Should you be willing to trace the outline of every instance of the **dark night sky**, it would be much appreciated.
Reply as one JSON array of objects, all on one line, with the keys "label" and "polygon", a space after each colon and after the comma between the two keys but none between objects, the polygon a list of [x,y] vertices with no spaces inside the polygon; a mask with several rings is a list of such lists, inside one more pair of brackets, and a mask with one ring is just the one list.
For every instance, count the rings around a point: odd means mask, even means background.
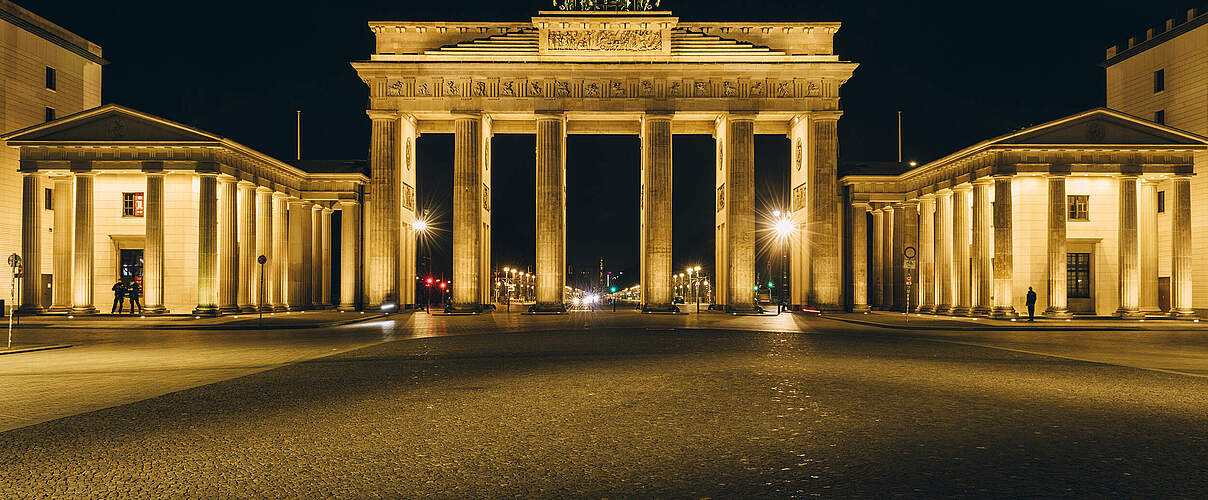
[{"label": "dark night sky", "polygon": [[[662,6],[687,21],[767,20],[844,22],[835,42],[838,55],[862,65],[841,91],[846,115],[840,123],[841,161],[894,160],[896,111],[904,110],[906,160],[927,161],[989,137],[1103,104],[1103,71],[1099,67],[1105,48],[1183,14],[1199,0],[1130,2],[902,2],[695,1],[664,0]],[[110,64],[104,72],[104,102],[124,105],[209,130],[281,158],[294,157],[294,109],[303,109],[303,157],[308,159],[367,158],[369,122],[364,112],[367,91],[347,63],[368,57],[373,41],[365,23],[371,20],[523,21],[550,5],[548,0],[415,2],[305,2],[212,0],[207,2],[18,0],[19,4],[101,45]],[[621,136],[595,137],[571,136],[568,147],[568,258],[571,266],[595,264],[603,256],[610,269],[635,269],[637,260],[638,138]],[[531,265],[533,251],[533,136],[500,136],[494,140],[494,244],[496,265]],[[678,269],[693,262],[709,267],[712,254],[712,168],[712,139],[705,135],[675,137],[675,263]],[[452,137],[428,134],[419,140],[420,201],[448,218]],[[784,200],[787,171],[787,139],[761,135],[757,141],[757,186],[760,200]],[[447,231],[440,245],[446,254],[450,247]],[[449,265],[437,250],[437,269]]]}]

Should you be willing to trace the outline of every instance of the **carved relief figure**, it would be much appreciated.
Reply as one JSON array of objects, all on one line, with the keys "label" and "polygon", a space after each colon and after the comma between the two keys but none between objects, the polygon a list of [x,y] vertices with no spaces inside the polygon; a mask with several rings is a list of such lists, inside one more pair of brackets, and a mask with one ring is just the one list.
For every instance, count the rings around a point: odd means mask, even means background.
[{"label": "carved relief figure", "polygon": [[446,81],[446,94],[452,96],[458,96],[458,88],[456,82],[452,81]]},{"label": "carved relief figure", "polygon": [[417,88],[416,95],[419,96],[431,96],[431,91],[427,83],[420,83]]},{"label": "carved relief figure", "polygon": [[803,150],[801,137],[796,140],[795,153],[795,157],[797,171],[801,169],[803,164]]},{"label": "carved relief figure", "polygon": [[543,95],[541,82],[535,81],[529,81],[529,95],[539,97]]},{"label": "carved relief figure", "polygon": [[760,97],[764,96],[764,90],[762,81],[753,81],[750,87],[750,97]]},{"label": "carved relief figure", "polygon": [[648,11],[659,6],[660,0],[553,0],[552,4],[560,10],[567,11]]},{"label": "carved relief figure", "polygon": [[776,97],[792,97],[792,91],[793,81],[785,81],[783,82],[778,82],[776,89]]},{"label": "carved relief figure", "polygon": [[701,81],[696,81],[694,88],[694,95],[697,97],[708,97],[708,87],[709,82]]},{"label": "carved relief figure", "polygon": [[734,83],[726,80],[723,84],[723,92],[725,97],[735,97],[738,95],[738,91],[737,87]]},{"label": "carved relief figure", "polygon": [[680,97],[682,94],[682,85],[680,81],[673,81],[669,83],[668,90],[668,94],[673,97]]},{"label": "carved relief figure", "polygon": [[389,82],[387,89],[387,96],[403,96],[404,82],[400,80],[394,80]]},{"label": "carved relief figure", "polygon": [[602,51],[656,51],[662,49],[662,36],[660,32],[648,30],[595,30],[591,31],[550,31],[547,36],[549,50]]},{"label": "carved relief figure", "polygon": [[584,97],[600,97],[600,85],[596,82],[591,82],[584,85]]},{"label": "carved relief figure", "polygon": [[725,186],[724,184],[718,187],[718,202],[717,207],[718,205],[717,211],[722,211],[725,207]]},{"label": "carved relief figure", "polygon": [[809,81],[806,91],[807,96],[817,96],[821,95],[821,90],[819,85],[813,81]]},{"label": "carved relief figure", "polygon": [[640,95],[644,97],[654,96],[654,87],[651,81],[647,80],[642,80],[640,83]]},{"label": "carved relief figure", "polygon": [[473,96],[485,96],[487,93],[487,89],[486,82],[480,81],[474,82],[473,92]]},{"label": "carved relief figure", "polygon": [[555,84],[555,93],[556,97],[566,97],[570,95],[569,83],[565,81],[556,81]]},{"label": "carved relief figure", "polygon": [[612,81],[610,85],[610,91],[612,96],[617,97],[621,97],[625,96],[625,90],[623,82],[616,81]]},{"label": "carved relief figure", "polygon": [[514,83],[511,81],[506,81],[502,83],[501,90],[501,95],[508,97],[514,97],[515,95]]},{"label": "carved relief figure", "polygon": [[408,136],[405,149],[405,165],[407,170],[411,170],[413,165],[412,160],[412,138]]}]

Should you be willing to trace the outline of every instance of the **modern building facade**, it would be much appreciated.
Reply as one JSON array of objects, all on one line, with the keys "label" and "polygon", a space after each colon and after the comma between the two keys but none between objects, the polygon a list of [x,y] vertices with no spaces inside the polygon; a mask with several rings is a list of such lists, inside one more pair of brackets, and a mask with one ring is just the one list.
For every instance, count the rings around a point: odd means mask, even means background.
[{"label": "modern building facade", "polygon": [[952,315],[1012,318],[1025,311],[1029,287],[1038,294],[1037,314],[1066,319],[1076,314],[1143,318],[1148,315],[1195,316],[1192,242],[1199,231],[1193,231],[1195,158],[1208,150],[1207,138],[1112,110],[1096,109],[982,142],[899,175],[881,176],[851,175],[841,179],[850,224],[846,242],[853,311],[879,309]]},{"label": "modern building facade", "polygon": [[[1103,65],[1106,73],[1106,103],[1109,108],[1200,135],[1208,135],[1208,15],[1191,8],[1182,19],[1168,19],[1160,29],[1147,29],[1143,38],[1130,37],[1125,45],[1108,47]],[[1193,300],[1195,308],[1202,311],[1208,310],[1208,231],[1199,231],[1192,235],[1192,269],[1195,276]],[[1208,152],[1199,152],[1195,158],[1196,170],[1190,180],[1193,224],[1203,225],[1208,219],[1208,172],[1202,170],[1208,165]],[[1172,262],[1169,255],[1161,253],[1156,263],[1161,280],[1167,280],[1172,274]],[[1159,193],[1170,193],[1172,186],[1169,180],[1155,186]],[[1160,225],[1165,226],[1171,214],[1163,211],[1158,217]]]},{"label": "modern building facade", "polygon": [[641,215],[634,227],[640,232],[640,297],[646,311],[672,311],[672,135],[709,134],[716,138],[715,191],[701,194],[716,199],[716,304],[732,311],[754,311],[755,259],[754,134],[779,134],[790,138],[792,200],[791,219],[796,227],[791,243],[793,305],[838,311],[844,304],[840,240],[842,221],[837,186],[837,124],[840,117],[839,91],[857,66],[834,55],[833,38],[839,23],[687,23],[664,11],[622,12],[551,11],[514,23],[470,22],[373,22],[377,51],[367,60],[352,64],[370,91],[368,112],[373,121],[366,265],[374,270],[366,284],[369,305],[416,302],[409,282],[414,273],[414,143],[421,133],[454,133],[455,141],[453,224],[454,310],[479,312],[488,303],[490,290],[491,178],[491,139],[494,134],[536,134],[536,311],[564,310],[566,138],[568,134],[629,134],[641,137]]},{"label": "modern building facade", "polygon": [[[97,106],[101,104],[102,67],[107,63],[102,59],[101,47],[7,0],[0,0],[0,134],[31,126]],[[14,253],[23,254],[21,245],[22,177],[18,170],[18,151],[0,144],[0,214],[9,215],[0,219],[0,253],[6,256]],[[48,294],[51,286],[50,238],[46,238],[40,253],[44,258],[29,280],[38,285],[36,293]],[[53,216],[50,204],[40,203],[38,207],[44,211],[44,232],[49,233]],[[7,284],[11,277],[11,268],[0,265],[0,281]],[[42,193],[54,188],[50,181],[34,187]]]},{"label": "modern building facade", "polygon": [[[181,313],[201,315],[339,307],[346,311],[360,307],[362,192],[369,179],[361,172],[308,172],[220,136],[115,105],[106,105],[0,136],[18,154],[21,181],[19,239],[25,261],[43,265],[25,271],[54,274],[49,298],[44,298],[34,280],[23,280],[20,307],[25,313],[51,312],[83,314],[109,310],[112,285],[119,280],[142,280],[146,313]],[[340,233],[333,232],[333,212],[341,212]],[[340,262],[331,261],[338,240]],[[331,277],[337,267],[340,277],[338,285]]]}]

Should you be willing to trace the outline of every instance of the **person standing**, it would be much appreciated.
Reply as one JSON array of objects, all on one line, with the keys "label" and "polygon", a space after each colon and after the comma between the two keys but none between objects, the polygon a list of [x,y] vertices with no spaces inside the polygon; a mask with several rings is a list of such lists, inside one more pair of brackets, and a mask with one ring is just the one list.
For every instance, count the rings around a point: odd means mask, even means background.
[{"label": "person standing", "polygon": [[1035,306],[1037,299],[1037,295],[1033,288],[1029,287],[1026,297],[1026,305],[1028,310],[1029,322],[1034,322],[1034,316]]},{"label": "person standing", "polygon": [[111,288],[114,293],[114,301],[111,310],[111,314],[118,313],[116,314],[121,314],[124,303],[124,299],[127,292],[127,288],[125,282],[119,279]]},{"label": "person standing", "polygon": [[130,303],[130,314],[133,315],[137,306],[138,312],[141,315],[143,311],[140,300],[141,292],[141,287],[137,280],[130,283],[128,290],[128,295]]}]

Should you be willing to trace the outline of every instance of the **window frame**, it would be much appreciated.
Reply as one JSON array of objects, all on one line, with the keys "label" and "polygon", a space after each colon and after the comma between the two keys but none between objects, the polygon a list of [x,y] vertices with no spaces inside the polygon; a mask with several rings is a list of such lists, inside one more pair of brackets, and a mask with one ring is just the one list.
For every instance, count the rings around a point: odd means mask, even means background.
[{"label": "window frame", "polygon": [[[145,192],[122,192],[121,215],[124,218],[141,218],[145,217]],[[129,195],[129,209],[127,205],[127,199]]]},{"label": "window frame", "polygon": [[1154,111],[1154,115],[1153,122],[1162,125],[1166,125],[1166,120],[1165,109],[1161,110]]},{"label": "window frame", "polygon": [[[1090,299],[1093,292],[1091,288],[1092,269],[1091,268],[1091,254],[1084,252],[1069,252],[1067,255],[1066,270],[1067,274],[1066,279],[1067,298]],[[1081,277],[1085,279],[1078,279]]]},{"label": "window frame", "polygon": [[44,188],[44,209],[52,211],[54,210],[54,192],[53,188]]},{"label": "window frame", "polygon": [[1153,93],[1156,94],[1165,91],[1165,79],[1164,68],[1153,71]]},{"label": "window frame", "polygon": [[46,106],[44,110],[44,122],[49,122],[54,121],[57,117],[57,113],[54,107]]},{"label": "window frame", "polygon": [[1158,190],[1155,201],[1157,213],[1165,213],[1166,197],[1166,190]]},{"label": "window frame", "polygon": [[57,69],[51,66],[46,66],[44,76],[45,74],[45,79],[44,83],[45,89],[52,91],[57,91]]},{"label": "window frame", "polygon": [[1067,195],[1067,221],[1084,222],[1089,220],[1089,195],[1076,195]]}]

